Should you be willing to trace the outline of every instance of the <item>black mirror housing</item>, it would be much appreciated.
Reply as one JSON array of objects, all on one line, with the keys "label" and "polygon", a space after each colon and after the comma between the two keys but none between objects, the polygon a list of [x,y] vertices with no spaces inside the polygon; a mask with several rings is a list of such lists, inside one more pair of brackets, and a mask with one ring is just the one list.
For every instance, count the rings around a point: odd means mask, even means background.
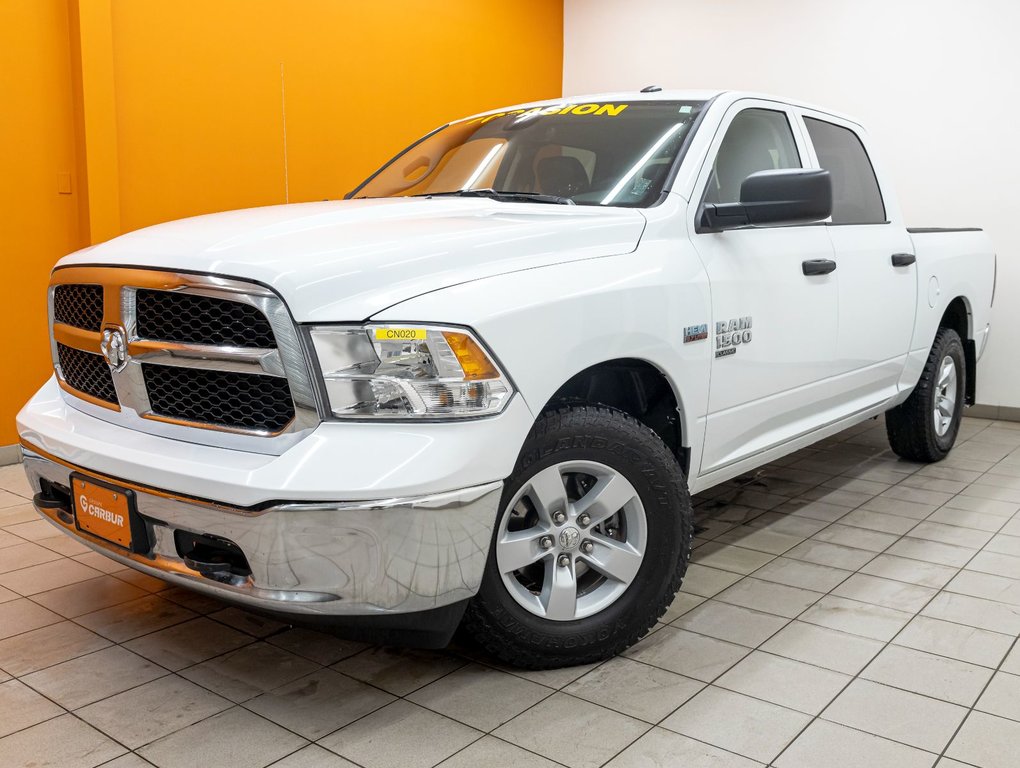
[{"label": "black mirror housing", "polygon": [[831,215],[833,206],[831,177],[828,171],[820,169],[779,169],[761,171],[751,174],[741,183],[740,203],[704,204],[699,221],[699,231],[719,231],[732,228],[752,226],[809,223],[823,220]]}]

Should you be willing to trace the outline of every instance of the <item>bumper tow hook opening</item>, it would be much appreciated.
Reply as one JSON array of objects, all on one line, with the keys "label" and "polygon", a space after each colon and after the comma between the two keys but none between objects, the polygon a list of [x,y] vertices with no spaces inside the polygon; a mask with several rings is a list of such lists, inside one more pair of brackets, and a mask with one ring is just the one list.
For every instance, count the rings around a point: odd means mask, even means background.
[{"label": "bumper tow hook opening", "polygon": [[55,484],[43,478],[40,482],[41,491],[33,495],[33,503],[37,509],[54,511],[60,520],[67,525],[73,524],[72,502],[69,489]]},{"label": "bumper tow hook opening", "polygon": [[178,530],[174,534],[175,544],[178,554],[184,561],[187,566],[209,579],[223,583],[234,584],[245,582],[252,572],[245,555],[236,544],[225,539]]}]

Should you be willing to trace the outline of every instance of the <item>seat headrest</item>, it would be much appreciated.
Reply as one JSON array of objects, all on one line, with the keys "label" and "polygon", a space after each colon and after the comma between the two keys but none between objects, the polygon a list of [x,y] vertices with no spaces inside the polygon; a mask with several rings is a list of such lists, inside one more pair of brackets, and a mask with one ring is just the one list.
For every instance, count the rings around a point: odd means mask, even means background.
[{"label": "seat headrest", "polygon": [[537,165],[537,178],[540,193],[568,197],[588,191],[590,184],[587,174],[582,164],[577,158],[570,156],[550,156],[540,160]]}]

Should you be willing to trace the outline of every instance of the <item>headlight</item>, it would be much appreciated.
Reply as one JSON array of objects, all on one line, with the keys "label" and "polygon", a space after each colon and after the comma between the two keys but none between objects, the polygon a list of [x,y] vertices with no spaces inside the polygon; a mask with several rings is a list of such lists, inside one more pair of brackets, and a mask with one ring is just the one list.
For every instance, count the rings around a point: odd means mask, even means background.
[{"label": "headlight", "polygon": [[319,326],[311,329],[310,334],[319,363],[331,412],[338,418],[456,418],[488,415],[500,412],[513,394],[512,386],[477,339],[464,329],[418,326]]}]

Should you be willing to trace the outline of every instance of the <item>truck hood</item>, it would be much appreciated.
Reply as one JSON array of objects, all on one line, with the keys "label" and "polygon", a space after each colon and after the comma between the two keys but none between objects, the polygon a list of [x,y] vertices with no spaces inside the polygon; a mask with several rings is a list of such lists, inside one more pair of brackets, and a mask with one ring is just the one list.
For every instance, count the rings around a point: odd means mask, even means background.
[{"label": "truck hood", "polygon": [[148,227],[81,251],[61,261],[61,265],[83,264],[149,267],[208,273],[257,281],[270,286],[283,296],[298,322],[360,321],[392,305],[431,291],[504,273],[572,261],[631,252],[636,248],[645,224],[642,213],[629,209],[495,201],[490,199],[437,197],[355,200],[273,206],[201,216]]}]

